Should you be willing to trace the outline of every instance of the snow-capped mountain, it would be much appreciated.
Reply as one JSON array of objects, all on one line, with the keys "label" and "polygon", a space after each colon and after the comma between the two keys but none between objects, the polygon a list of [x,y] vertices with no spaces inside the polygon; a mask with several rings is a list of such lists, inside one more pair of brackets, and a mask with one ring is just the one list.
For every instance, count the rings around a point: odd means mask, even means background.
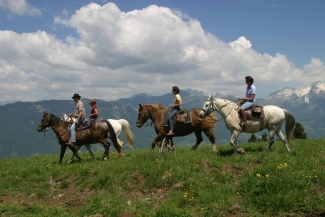
[{"label": "snow-capped mountain", "polygon": [[281,89],[278,91],[271,93],[267,98],[266,96],[265,100],[270,101],[281,101],[279,102],[287,101],[296,102],[307,103],[311,103],[315,97],[318,98],[324,98],[325,96],[325,83],[321,82],[316,82],[309,85],[307,85],[309,86],[298,89],[289,87],[285,87]]}]

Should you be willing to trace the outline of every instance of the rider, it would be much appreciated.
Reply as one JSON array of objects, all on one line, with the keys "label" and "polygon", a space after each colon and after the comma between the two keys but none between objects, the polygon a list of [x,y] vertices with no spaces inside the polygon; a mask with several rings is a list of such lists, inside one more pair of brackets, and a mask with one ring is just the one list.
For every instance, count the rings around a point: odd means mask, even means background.
[{"label": "rider", "polygon": [[254,80],[251,76],[246,76],[245,79],[247,85],[246,92],[246,97],[243,97],[237,98],[242,101],[243,104],[241,106],[239,110],[239,113],[242,119],[242,123],[241,125],[243,128],[244,129],[247,123],[247,117],[245,111],[247,109],[254,105],[255,102],[256,88],[253,84]]},{"label": "rider", "polygon": [[90,120],[97,120],[99,112],[98,114],[98,108],[96,104],[96,101],[94,99],[90,99],[89,103],[91,107],[91,112],[90,117],[89,115]]},{"label": "rider", "polygon": [[71,125],[70,130],[71,134],[69,143],[65,143],[68,145],[73,147],[75,145],[76,141],[76,129],[82,124],[83,120],[86,116],[86,114],[84,106],[81,100],[80,101],[81,97],[79,94],[75,93],[72,98],[76,102],[75,113],[73,114],[68,115],[71,116],[75,116],[76,118],[75,122]]},{"label": "rider", "polygon": [[180,95],[179,94],[180,90],[177,86],[173,86],[175,87],[172,87],[172,92],[175,96],[174,97],[174,101],[172,106],[171,107],[171,111],[169,115],[169,129],[170,129],[168,134],[166,135],[174,135],[173,128],[173,120],[177,113],[181,108],[182,104],[182,100]]}]

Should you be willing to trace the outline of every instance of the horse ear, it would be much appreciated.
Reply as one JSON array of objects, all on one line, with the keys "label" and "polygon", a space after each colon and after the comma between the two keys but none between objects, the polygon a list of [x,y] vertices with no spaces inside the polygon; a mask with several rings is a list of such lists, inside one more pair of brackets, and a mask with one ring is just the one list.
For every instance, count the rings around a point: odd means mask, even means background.
[{"label": "horse ear", "polygon": [[140,103],[139,105],[140,109],[142,109],[142,105]]}]

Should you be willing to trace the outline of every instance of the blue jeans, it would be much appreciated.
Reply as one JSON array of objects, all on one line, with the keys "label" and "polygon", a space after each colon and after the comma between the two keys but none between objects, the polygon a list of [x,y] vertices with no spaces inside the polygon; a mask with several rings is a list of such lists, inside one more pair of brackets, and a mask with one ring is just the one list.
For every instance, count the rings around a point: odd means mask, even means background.
[{"label": "blue jeans", "polygon": [[168,118],[169,122],[169,128],[172,132],[173,128],[173,120],[177,113],[180,109],[179,107],[176,107],[172,108],[172,109],[169,115],[169,120]]},{"label": "blue jeans", "polygon": [[71,134],[70,138],[71,142],[77,143],[76,142],[76,129],[81,125],[83,121],[82,118],[80,119],[79,120],[77,124],[75,123],[72,124],[70,128],[70,132]]},{"label": "blue jeans", "polygon": [[245,102],[240,108],[241,110],[245,110],[251,107],[256,103],[254,102]]}]

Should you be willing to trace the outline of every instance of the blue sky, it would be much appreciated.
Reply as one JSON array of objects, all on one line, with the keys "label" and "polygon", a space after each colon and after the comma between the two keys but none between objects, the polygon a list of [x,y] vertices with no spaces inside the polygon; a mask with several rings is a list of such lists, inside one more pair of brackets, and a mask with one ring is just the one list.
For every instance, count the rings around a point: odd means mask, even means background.
[{"label": "blue sky", "polygon": [[155,95],[169,93],[172,86],[177,85],[182,89],[190,88],[204,91],[208,94],[217,92],[239,96],[244,95],[245,88],[244,77],[249,74],[254,77],[257,88],[257,97],[263,97],[285,86],[303,88],[314,82],[324,82],[325,63],[325,17],[324,13],[325,1],[318,0],[312,1],[291,0],[283,1],[244,1],[234,0],[224,1],[208,0],[204,1],[166,0],[98,1],[78,0],[0,0],[0,79],[0,93],[3,101],[17,100],[32,101],[51,99],[67,99],[76,92],[85,97],[112,100],[144,92]]}]

